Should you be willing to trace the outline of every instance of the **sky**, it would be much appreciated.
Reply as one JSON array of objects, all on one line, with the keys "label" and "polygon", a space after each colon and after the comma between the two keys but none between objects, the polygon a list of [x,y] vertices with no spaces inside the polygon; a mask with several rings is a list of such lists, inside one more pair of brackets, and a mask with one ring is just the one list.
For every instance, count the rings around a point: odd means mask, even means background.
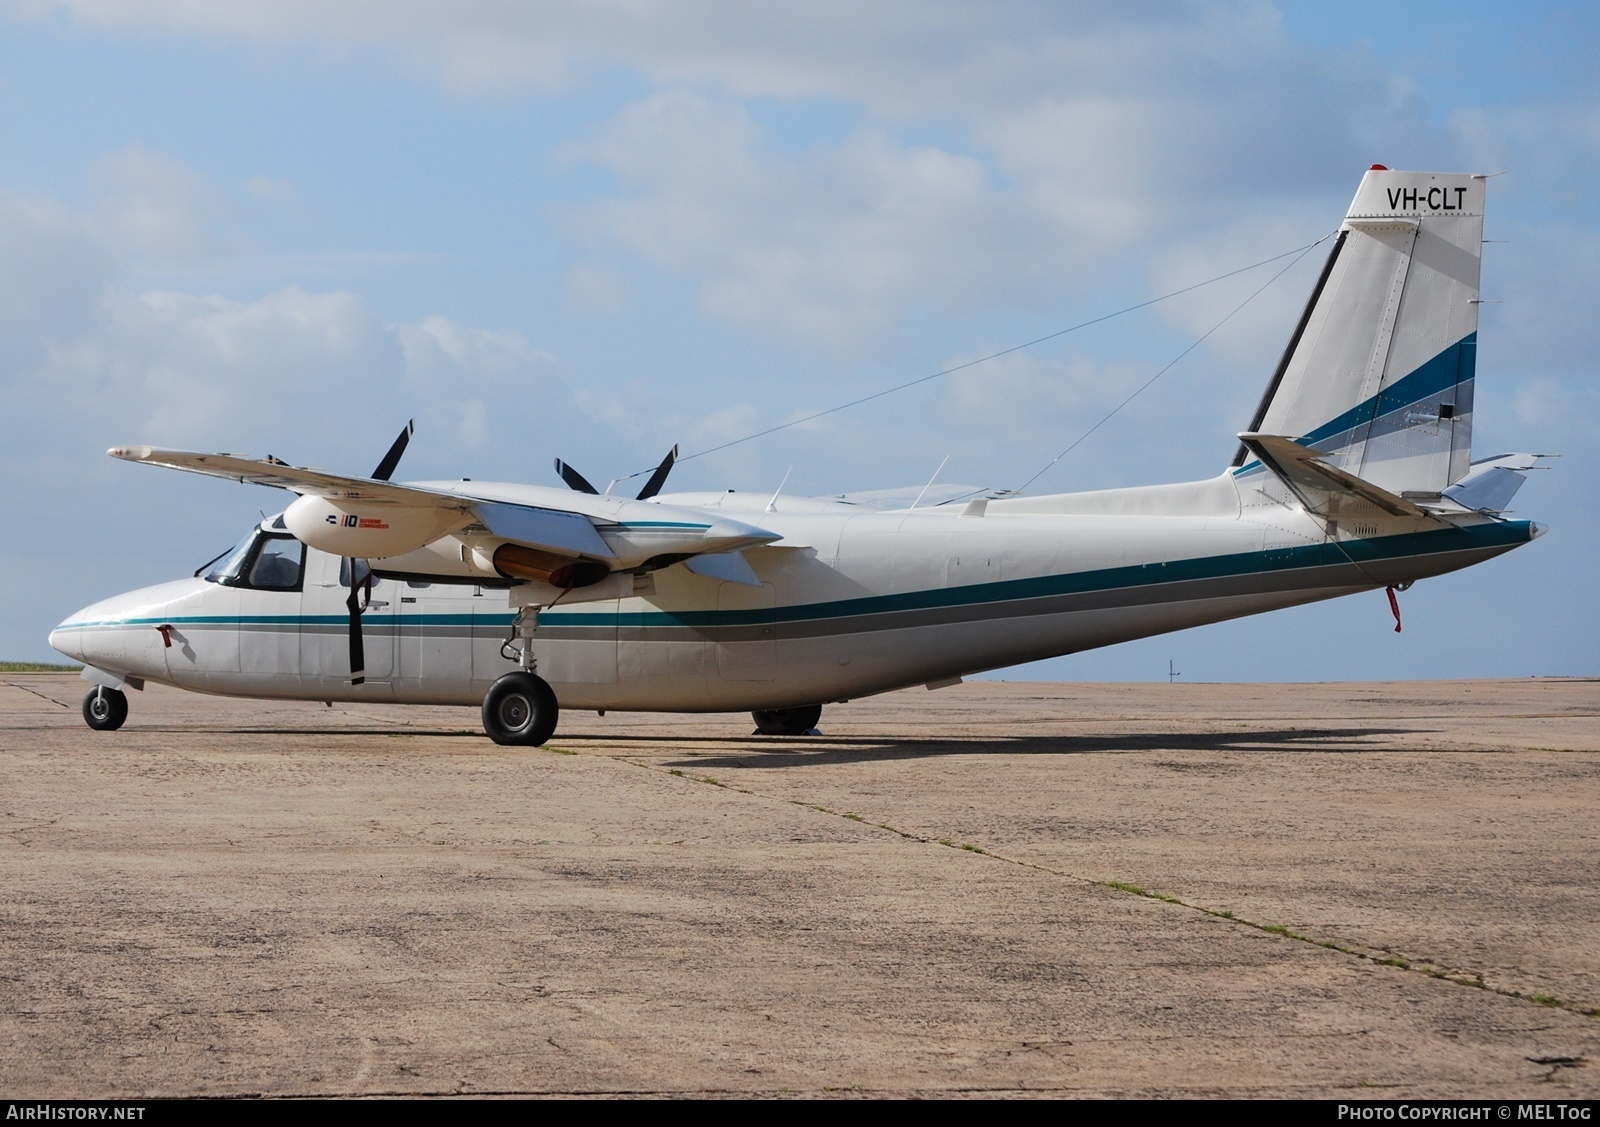
[{"label": "sky", "polygon": [[[1560,453],[1518,495],[1515,514],[1550,525],[1551,535],[1498,560],[1406,591],[1398,636],[1381,592],[1016,668],[1006,678],[1251,681],[1600,674],[1592,489],[1600,478],[1599,296],[1600,9],[1584,4],[1048,3],[723,3],[302,0],[0,0],[0,466],[6,478],[0,659],[51,660],[47,631],[82,604],[194,571],[287,495],[117,462],[104,449],[124,443],[276,455],[297,464],[366,474],[408,418],[418,427],[398,477],[556,482],[556,456],[598,481],[650,468],[676,442],[687,456],[1041,337],[1052,338],[883,398],[679,463],[669,489],[766,488],[817,496],[921,485],[948,455],[942,483],[1014,488],[1073,447],[1028,489],[1040,493],[1210,477],[1229,461],[1322,262],[1324,248],[1297,253],[1335,228],[1367,166],[1491,173],[1480,327],[1475,453]],[[1153,304],[1143,303],[1271,258],[1275,261]],[[1096,429],[1121,401],[1171,363],[1159,379]]]}]

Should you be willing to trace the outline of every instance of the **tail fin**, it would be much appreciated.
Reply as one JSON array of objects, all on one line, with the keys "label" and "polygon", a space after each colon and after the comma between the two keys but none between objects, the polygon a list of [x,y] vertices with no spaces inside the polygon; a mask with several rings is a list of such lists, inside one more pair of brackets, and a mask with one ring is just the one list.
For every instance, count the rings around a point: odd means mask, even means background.
[{"label": "tail fin", "polygon": [[[1323,461],[1393,493],[1438,494],[1469,471],[1485,179],[1478,175],[1399,172],[1375,166],[1365,175],[1310,299],[1248,431],[1291,438],[1319,452]],[[1234,463],[1241,475],[1264,469],[1242,446]]]}]

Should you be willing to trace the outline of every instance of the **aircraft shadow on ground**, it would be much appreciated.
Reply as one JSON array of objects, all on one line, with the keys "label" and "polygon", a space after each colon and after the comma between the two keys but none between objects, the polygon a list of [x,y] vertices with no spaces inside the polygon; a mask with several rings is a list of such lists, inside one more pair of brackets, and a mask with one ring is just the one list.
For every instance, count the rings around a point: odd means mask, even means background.
[{"label": "aircraft shadow on ground", "polygon": [[[845,763],[960,755],[1051,755],[1121,754],[1146,752],[1249,753],[1278,752],[1365,754],[1394,752],[1390,747],[1357,742],[1376,737],[1421,735],[1424,729],[1364,727],[1356,728],[1315,728],[1253,729],[1242,732],[1131,732],[1077,736],[1036,735],[1000,738],[897,739],[890,737],[815,737],[817,748],[797,748],[791,740],[766,748],[755,744],[746,751],[694,756],[671,762],[672,766],[701,768],[718,767],[767,768],[834,765]],[[652,737],[621,737],[646,742],[660,742]],[[709,743],[726,745],[726,740],[705,740]],[[680,747],[691,740],[674,740]]]},{"label": "aircraft shadow on ground", "polygon": [[[1157,731],[1086,735],[1032,735],[1009,737],[898,738],[891,736],[789,737],[674,735],[668,729],[650,735],[577,733],[551,740],[553,748],[581,744],[585,751],[605,752],[607,747],[626,755],[645,754],[653,750],[688,753],[684,758],[662,760],[674,767],[777,768],[961,755],[1053,755],[1118,754],[1150,752],[1241,753],[1288,752],[1328,754],[1379,754],[1417,751],[1361,742],[1370,738],[1438,734],[1438,729],[1383,727],[1253,729],[1234,732],[1189,732]],[[403,737],[481,741],[486,752],[494,749],[480,730],[422,728],[376,725],[353,727],[251,726],[183,727],[184,733],[295,738]],[[706,747],[706,754],[695,754],[694,747]],[[146,731],[177,730],[155,727]]]}]

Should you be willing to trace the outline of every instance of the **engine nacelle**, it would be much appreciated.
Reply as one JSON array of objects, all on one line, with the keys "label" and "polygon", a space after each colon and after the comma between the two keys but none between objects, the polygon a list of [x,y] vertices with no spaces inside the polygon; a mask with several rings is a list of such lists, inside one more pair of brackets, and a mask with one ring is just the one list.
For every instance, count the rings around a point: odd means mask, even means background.
[{"label": "engine nacelle", "polygon": [[352,502],[347,510],[325,498],[307,495],[293,502],[283,513],[284,526],[298,539],[309,546],[334,555],[356,558],[380,558],[403,555],[468,525],[472,519],[469,515],[443,508]]}]

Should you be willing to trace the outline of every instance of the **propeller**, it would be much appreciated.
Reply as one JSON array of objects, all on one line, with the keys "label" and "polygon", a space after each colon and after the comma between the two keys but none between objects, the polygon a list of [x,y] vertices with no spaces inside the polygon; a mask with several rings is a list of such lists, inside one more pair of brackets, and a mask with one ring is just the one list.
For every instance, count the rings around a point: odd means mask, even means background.
[{"label": "propeller", "polygon": [[[658,495],[679,455],[679,447],[675,444],[651,475],[646,484],[637,495],[637,500],[646,500]],[[580,473],[570,465],[557,458],[554,463],[556,471],[569,488],[582,493],[598,495],[599,491]]]},{"label": "propeller", "polygon": [[414,427],[414,420],[409,420],[371,475],[372,480],[389,481],[409,443]]},{"label": "propeller", "polygon": [[349,614],[349,653],[352,685],[364,684],[364,646],[361,614],[370,601],[373,578],[370,569],[364,560],[346,559],[350,583],[350,593],[345,603]]},{"label": "propeller", "polygon": [[[351,682],[354,686],[363,684],[365,679],[364,644],[361,615],[371,600],[373,577],[370,567],[365,560],[346,558],[345,567],[350,583],[350,593],[345,603],[349,616],[348,623]],[[370,476],[373,480],[382,481],[390,480],[414,432],[414,420],[409,420]]]},{"label": "propeller", "polygon": [[598,490],[574,468],[557,458],[554,463],[556,471],[565,483],[573,490],[587,494],[598,495]]},{"label": "propeller", "polygon": [[637,500],[644,500],[654,497],[659,493],[667,478],[678,456],[678,446],[675,444],[662,461],[651,476],[644,487],[637,495]]}]

